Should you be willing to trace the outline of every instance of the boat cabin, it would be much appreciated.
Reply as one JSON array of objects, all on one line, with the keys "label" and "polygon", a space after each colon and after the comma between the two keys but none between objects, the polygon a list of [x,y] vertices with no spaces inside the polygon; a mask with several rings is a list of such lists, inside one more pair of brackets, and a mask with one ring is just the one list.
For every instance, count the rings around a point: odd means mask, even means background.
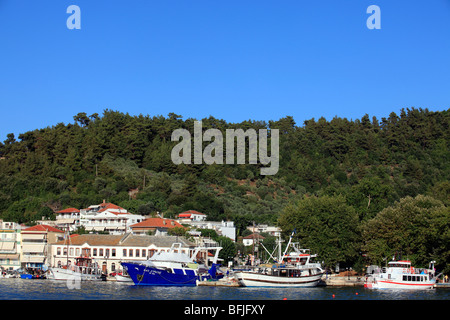
[{"label": "boat cabin", "polygon": [[[387,274],[389,279],[391,279],[391,275],[394,276],[400,280],[405,281],[422,282],[431,280],[431,270],[424,268],[415,268],[411,266],[411,261],[407,260],[401,260],[399,261],[390,261],[387,268],[382,268],[382,273]],[[384,277],[381,275],[382,279]]]}]

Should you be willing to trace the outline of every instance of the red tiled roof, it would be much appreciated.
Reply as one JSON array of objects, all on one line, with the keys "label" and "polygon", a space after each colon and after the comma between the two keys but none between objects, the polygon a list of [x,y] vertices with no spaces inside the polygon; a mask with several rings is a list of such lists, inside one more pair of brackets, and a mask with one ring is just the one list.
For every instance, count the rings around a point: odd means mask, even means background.
[{"label": "red tiled roof", "polygon": [[244,239],[265,239],[264,237],[257,233],[256,233],[249,235],[245,237],[242,238]]},{"label": "red tiled roof", "polygon": [[180,213],[180,215],[189,214],[205,215],[206,215],[206,214],[193,210],[190,210]]},{"label": "red tiled roof", "polygon": [[58,213],[76,213],[74,212],[78,213],[81,211],[75,208],[66,208],[68,209],[64,209],[60,211],[55,212]]},{"label": "red tiled roof", "polygon": [[110,203],[102,203],[101,205],[100,203],[101,209],[98,210],[99,213],[105,211],[109,209],[118,210],[122,210],[126,211],[127,210],[117,205]]},{"label": "red tiled roof", "polygon": [[24,230],[22,231],[40,231],[55,232],[64,233],[64,231],[58,229],[47,225],[38,225],[31,227]]},{"label": "red tiled roof", "polygon": [[132,228],[166,228],[183,227],[183,226],[174,220],[170,219],[156,218],[150,218],[136,224],[129,226]]}]

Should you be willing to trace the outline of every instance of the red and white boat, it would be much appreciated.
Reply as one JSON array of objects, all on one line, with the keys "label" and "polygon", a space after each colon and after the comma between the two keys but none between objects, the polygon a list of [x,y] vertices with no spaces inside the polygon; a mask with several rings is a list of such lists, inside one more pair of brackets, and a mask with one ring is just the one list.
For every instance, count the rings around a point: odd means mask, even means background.
[{"label": "red and white boat", "polygon": [[364,285],[365,288],[372,289],[433,289],[435,284],[434,269],[434,261],[430,262],[429,269],[421,268],[415,268],[411,266],[411,261],[405,260],[401,260],[399,261],[390,261],[387,267],[375,269],[372,274],[369,274],[366,278]]}]

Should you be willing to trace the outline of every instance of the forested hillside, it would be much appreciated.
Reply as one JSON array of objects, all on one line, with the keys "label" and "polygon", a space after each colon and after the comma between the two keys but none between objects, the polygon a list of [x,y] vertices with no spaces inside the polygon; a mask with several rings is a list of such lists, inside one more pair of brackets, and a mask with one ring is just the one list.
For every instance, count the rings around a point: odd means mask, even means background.
[{"label": "forested hillside", "polygon": [[[252,221],[276,224],[285,208],[299,200],[314,197],[318,199],[337,199],[340,206],[350,209],[354,215],[350,221],[355,230],[384,210],[407,196],[428,195],[448,206],[449,196],[449,132],[449,111],[436,112],[412,108],[377,119],[366,115],[360,119],[350,120],[337,117],[329,121],[322,118],[296,123],[291,116],[269,122],[250,120],[239,123],[231,123],[211,117],[203,120],[203,129],[216,128],[225,133],[225,129],[280,129],[280,161],[278,174],[271,176],[260,176],[260,165],[249,164],[241,165],[174,165],[171,160],[171,150],[177,143],[170,140],[174,129],[185,128],[193,134],[193,120],[171,113],[166,116],[133,116],[116,111],[105,110],[103,115],[80,113],[74,116],[74,122],[22,133],[17,137],[10,133],[0,145],[0,217],[8,221],[31,222],[44,216],[51,217],[54,211],[68,207],[82,208],[99,203],[104,199],[124,207],[135,213],[150,214],[159,211],[170,217],[185,210],[194,209],[208,214],[211,220],[233,219],[240,231]],[[359,230],[356,239],[361,241]]]}]

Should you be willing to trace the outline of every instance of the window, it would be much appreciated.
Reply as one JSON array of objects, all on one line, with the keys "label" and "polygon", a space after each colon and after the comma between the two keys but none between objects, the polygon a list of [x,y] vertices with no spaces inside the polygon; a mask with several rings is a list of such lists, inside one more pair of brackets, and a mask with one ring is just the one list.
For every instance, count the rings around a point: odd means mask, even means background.
[{"label": "window", "polygon": [[70,254],[70,256],[73,256],[74,252],[74,248],[70,248],[70,252],[69,250]]},{"label": "window", "polygon": [[133,249],[129,249],[129,256],[132,257],[133,257]]},{"label": "window", "polygon": [[111,266],[111,270],[113,273],[116,269],[115,268],[115,263],[112,263]]},{"label": "window", "polygon": [[103,256],[103,248],[100,248],[99,251],[99,255],[102,256]]},{"label": "window", "polygon": [[78,248],[76,248],[76,256],[79,256],[80,252],[80,249]]},{"label": "window", "polygon": [[61,249],[59,246],[57,249],[57,255],[61,255]]},{"label": "window", "polygon": [[105,252],[106,250],[106,254],[105,255],[109,257],[110,255],[110,249],[106,249]]},{"label": "window", "polygon": [[90,255],[90,250],[92,249],[88,248],[83,248],[82,251],[82,256],[85,257],[89,257]]},{"label": "window", "polygon": [[140,256],[140,252],[139,249],[136,249],[136,257],[139,257]]},{"label": "window", "polygon": [[123,249],[123,257],[126,257],[127,255],[127,249]]},{"label": "window", "polygon": [[93,256],[97,256],[97,248],[94,248],[93,251]]},{"label": "window", "polygon": [[144,249],[142,249],[142,257],[146,257],[146,250]]},{"label": "window", "polygon": [[63,250],[63,255],[67,255],[67,248],[66,246]]},{"label": "window", "polygon": [[112,257],[115,257],[116,255],[116,249],[112,249]]}]

